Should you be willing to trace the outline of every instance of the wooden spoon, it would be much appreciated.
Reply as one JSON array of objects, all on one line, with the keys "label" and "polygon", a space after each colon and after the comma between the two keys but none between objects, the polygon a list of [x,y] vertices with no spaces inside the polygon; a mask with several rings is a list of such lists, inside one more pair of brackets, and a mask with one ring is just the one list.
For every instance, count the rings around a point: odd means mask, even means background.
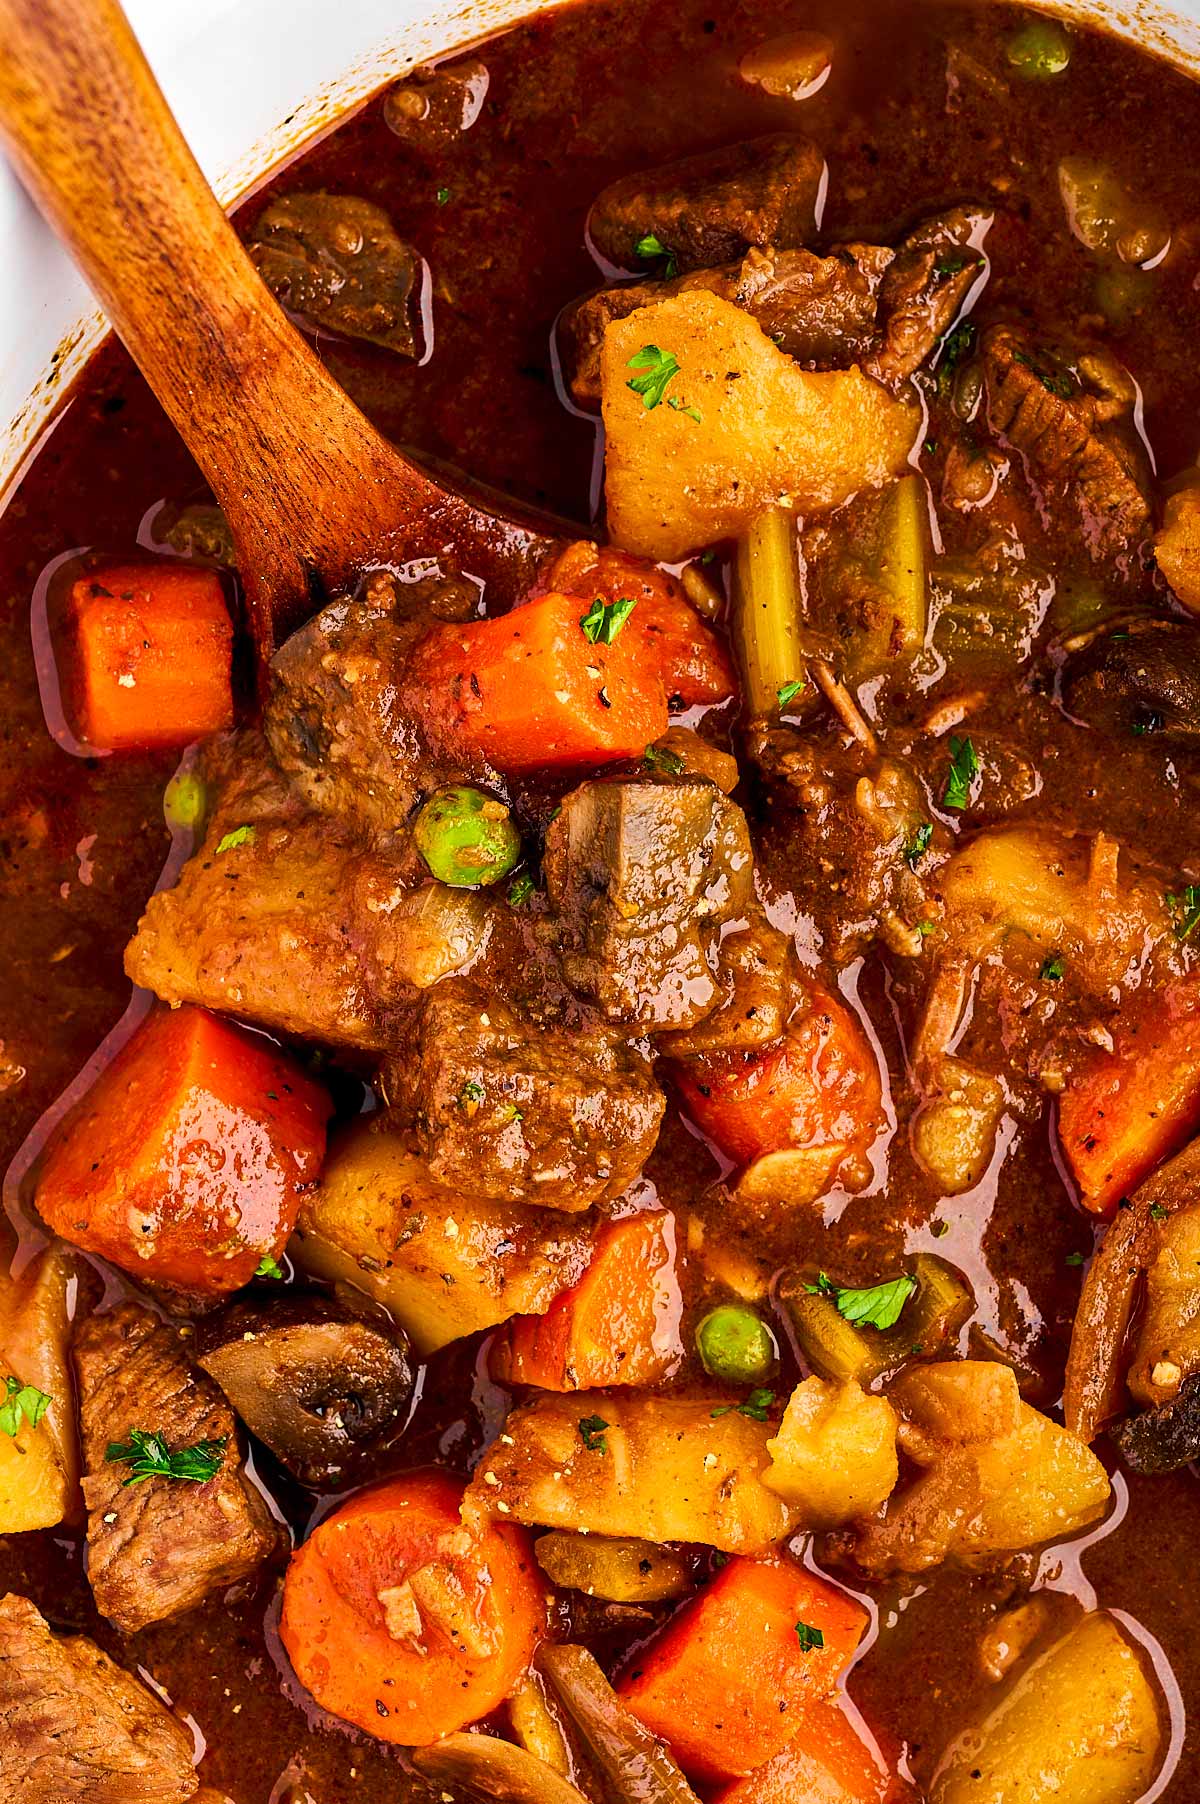
[{"label": "wooden spoon", "polygon": [[116,0],[0,0],[0,136],[30,191],[68,249],[198,464],[229,520],[238,552],[261,679],[275,647],[332,592],[350,586],[364,566],[443,555],[489,584],[500,600],[514,599],[553,542],[554,521],[498,509],[453,490],[411,463],[378,434],[340,388],[264,286],[193,158]]}]

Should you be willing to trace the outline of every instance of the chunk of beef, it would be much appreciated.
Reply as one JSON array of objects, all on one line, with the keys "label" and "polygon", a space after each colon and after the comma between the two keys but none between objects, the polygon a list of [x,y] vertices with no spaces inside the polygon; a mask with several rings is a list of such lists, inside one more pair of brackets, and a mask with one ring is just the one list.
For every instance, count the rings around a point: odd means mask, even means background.
[{"label": "chunk of beef", "polygon": [[240,1016],[274,1030],[336,1046],[381,1050],[392,1014],[426,985],[473,962],[488,942],[496,912],[485,896],[428,882],[405,837],[384,837],[374,846],[350,824],[304,811],[272,769],[256,736],[243,736],[211,747],[205,766],[220,795],[198,851],[184,864],[174,887],[152,896],[124,959],[129,976],[173,1005],[186,1001]]},{"label": "chunk of beef", "polygon": [[654,236],[684,272],[732,261],[753,245],[790,247],[806,243],[816,229],[816,212],[825,175],[825,161],[813,142],[795,135],[775,134],[686,157],[655,169],[622,178],[600,193],[590,214],[589,229],[596,248],[615,266],[633,270],[643,265],[637,248],[646,236]]},{"label": "chunk of beef", "polygon": [[359,598],[334,600],[288,639],[272,661],[271,688],[264,719],[266,734],[279,765],[312,808],[357,817],[375,826],[391,829],[404,821],[421,793],[456,774],[433,774],[431,750],[423,740],[405,683],[408,660],[415,645],[439,622],[466,620],[475,613],[479,596],[472,585],[450,579],[428,579],[404,585],[385,573],[376,573]]},{"label": "chunk of beef", "polygon": [[384,1066],[382,1088],[398,1116],[412,1125],[434,1180],[447,1185],[467,1186],[490,1200],[525,1202],[575,1212],[619,1194],[637,1177],[655,1144],[665,1102],[643,1058],[605,1028],[550,1028],[522,1018],[499,998],[455,979],[430,991],[415,1016],[406,1042]]},{"label": "chunk of beef", "polygon": [[1096,352],[1066,358],[1037,345],[1029,334],[1016,326],[1002,325],[991,328],[981,340],[989,427],[1022,454],[1030,481],[1050,516],[1060,507],[1076,513],[1092,556],[1128,557],[1150,533],[1152,509],[1150,479],[1145,457],[1133,431],[1134,384],[1113,360]]},{"label": "chunk of beef", "polygon": [[[78,1330],[74,1348],[84,1466],[83,1493],[88,1512],[88,1574],[98,1610],[126,1634],[185,1613],[214,1592],[248,1577],[287,1543],[262,1497],[245,1473],[234,1415],[216,1385],[189,1362],[179,1336],[146,1309],[128,1302],[106,1315],[89,1317]],[[223,1443],[220,1468],[203,1484],[172,1476],[153,1476],[129,1485],[130,1466],[106,1457],[110,1443],[125,1443],[135,1428],[161,1436],[171,1453],[204,1442]]]},{"label": "chunk of beef", "polygon": [[693,779],[665,782],[644,778],[588,781],[566,797],[546,836],[544,869],[549,897],[557,913],[563,967],[569,983],[598,1005],[608,1020],[647,1030],[690,1028],[716,1007],[724,993],[715,968],[714,948],[722,926],[748,914],[753,896],[753,858],[745,816],[739,808],[707,781]]},{"label": "chunk of beef", "polygon": [[467,56],[437,67],[419,67],[389,89],[383,101],[383,115],[390,129],[412,147],[425,152],[444,150],[475,123],[483,106],[489,84],[489,73],[485,63],[478,56]]},{"label": "chunk of beef", "polygon": [[1166,739],[1193,743],[1200,739],[1200,623],[1157,617],[1120,615],[1069,653],[1062,674],[1062,696],[1069,714],[1114,737],[1161,734]]},{"label": "chunk of beef", "polygon": [[880,757],[857,743],[839,744],[808,738],[788,728],[774,728],[753,738],[750,748],[767,782],[772,803],[758,847],[760,865],[770,881],[794,893],[802,908],[815,917],[829,954],[839,964],[858,954],[876,934],[899,954],[919,950],[920,938],[913,923],[923,914],[925,870],[936,861],[936,845],[924,850],[917,836],[927,815],[921,789],[912,770],[898,759]]},{"label": "chunk of beef", "polygon": [[863,358],[875,345],[876,299],[880,278],[892,251],[868,245],[846,245],[823,257],[807,250],[751,249],[739,263],[694,272],[672,281],[640,282],[598,290],[565,310],[558,325],[560,355],[572,398],[581,407],[599,407],[601,396],[600,353],[607,324],[675,294],[701,287],[745,309],[782,350],[807,366],[819,369],[844,367]]},{"label": "chunk of beef", "polygon": [[198,1790],[191,1736],[152,1692],[84,1636],[56,1637],[30,1600],[11,1593],[0,1600],[0,1797],[21,1804],[168,1804],[195,1798]]},{"label": "chunk of beef", "polygon": [[985,216],[976,210],[960,206],[921,224],[902,240],[882,280],[879,293],[879,326],[882,342],[863,367],[893,391],[923,363],[953,324],[986,262],[971,242],[985,223]]},{"label": "chunk of beef", "polygon": [[336,332],[415,358],[419,350],[413,315],[424,264],[417,252],[400,238],[384,210],[362,198],[318,192],[285,194],[270,202],[259,217],[246,249],[264,282],[281,304],[311,330]]}]

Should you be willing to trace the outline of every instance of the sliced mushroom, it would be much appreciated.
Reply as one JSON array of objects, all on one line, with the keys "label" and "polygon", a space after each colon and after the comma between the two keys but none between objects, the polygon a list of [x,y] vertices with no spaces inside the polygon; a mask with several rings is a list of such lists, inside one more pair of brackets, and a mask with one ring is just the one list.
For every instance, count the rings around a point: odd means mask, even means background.
[{"label": "sliced mushroom", "polygon": [[510,1743],[485,1734],[454,1733],[431,1746],[414,1750],[409,1758],[420,1773],[447,1792],[453,1787],[473,1798],[510,1804],[586,1804],[583,1794],[540,1759]]},{"label": "sliced mushroom", "polygon": [[1193,741],[1200,738],[1200,623],[1164,618],[1129,619],[1121,616],[1067,657],[1062,680],[1063,701],[1069,713],[1089,726],[1108,733],[1160,734],[1168,739]]},{"label": "sliced mushroom", "polygon": [[202,1322],[196,1329],[195,1359],[221,1388],[244,1423],[300,1482],[315,1487],[339,1483],[359,1452],[406,1409],[413,1382],[406,1341],[393,1330],[323,1295],[284,1295],[270,1302],[245,1300]]},{"label": "sliced mushroom", "polygon": [[1199,1374],[1186,1379],[1175,1397],[1157,1408],[1131,1415],[1112,1427],[1111,1435],[1126,1465],[1140,1473],[1153,1475],[1175,1470],[1200,1457],[1200,1378]]}]

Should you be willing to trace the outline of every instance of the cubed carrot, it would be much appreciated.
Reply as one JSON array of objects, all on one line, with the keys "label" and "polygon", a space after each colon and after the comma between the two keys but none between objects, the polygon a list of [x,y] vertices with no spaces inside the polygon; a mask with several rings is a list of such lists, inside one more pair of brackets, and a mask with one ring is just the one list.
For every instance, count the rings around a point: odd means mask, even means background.
[{"label": "cubed carrot", "polygon": [[158,1009],[148,1017],[50,1139],[34,1196],[38,1211],[52,1231],[138,1277],[182,1290],[215,1295],[247,1284],[264,1258],[277,1259],[294,1226],[303,1191],[319,1178],[331,1105],[327,1093],[272,1043],[190,1005],[174,1010]]},{"label": "cubed carrot", "polygon": [[1113,1050],[1091,1049],[1069,1079],[1060,1099],[1058,1129],[1063,1152],[1078,1183],[1084,1205],[1094,1213],[1110,1215],[1160,1161],[1178,1149],[1200,1125],[1200,972],[1134,998],[1112,1027]]},{"label": "cubed carrot", "polygon": [[544,1316],[515,1316],[493,1346],[490,1369],[496,1381],[562,1392],[603,1386],[655,1384],[671,1374],[684,1355],[679,1330],[681,1302],[675,1271],[674,1219],[669,1213],[644,1213],[607,1224],[600,1232],[590,1264],[581,1279],[558,1296]]},{"label": "cubed carrot", "polygon": [[475,750],[501,771],[516,773],[597,765],[643,755],[645,747],[667,730],[667,696],[661,675],[634,636],[620,630],[609,644],[590,640],[581,623],[585,611],[578,596],[549,592],[504,616],[435,629],[414,649],[407,682],[432,739],[447,751]]},{"label": "cubed carrot", "polygon": [[816,1574],[786,1558],[761,1561],[736,1557],[643,1648],[616,1687],[627,1708],[667,1743],[683,1770],[697,1780],[714,1782],[747,1775],[779,1754],[800,1730],[808,1706],[832,1693],[866,1628],[867,1614],[860,1603]]},{"label": "cubed carrot", "polygon": [[710,1804],[822,1804],[880,1804],[903,1795],[885,1776],[869,1744],[861,1737],[842,1705],[834,1699],[813,1701],[804,1708],[798,1730],[783,1751],[765,1765],[716,1793]]},{"label": "cubed carrot", "polygon": [[687,599],[679,580],[653,562],[587,541],[578,541],[562,551],[547,575],[551,586],[589,601],[596,598],[608,603],[627,597],[635,602],[625,630],[637,636],[661,676],[669,699],[688,707],[727,702],[736,693],[736,680],[730,654],[723,640],[701,620]]},{"label": "cubed carrot", "polygon": [[73,584],[69,606],[64,689],[77,734],[86,744],[102,751],[181,746],[233,724],[232,662],[233,628],[219,573],[198,564],[165,561],[103,566]]},{"label": "cubed carrot", "polygon": [[845,1002],[822,985],[806,977],[802,995],[781,1039],[757,1050],[700,1056],[673,1062],[671,1072],[689,1114],[731,1160],[744,1164],[769,1153],[794,1148],[842,1148],[841,1157],[853,1150],[865,1150],[881,1126],[881,1086],[877,1061],[857,1017]]}]

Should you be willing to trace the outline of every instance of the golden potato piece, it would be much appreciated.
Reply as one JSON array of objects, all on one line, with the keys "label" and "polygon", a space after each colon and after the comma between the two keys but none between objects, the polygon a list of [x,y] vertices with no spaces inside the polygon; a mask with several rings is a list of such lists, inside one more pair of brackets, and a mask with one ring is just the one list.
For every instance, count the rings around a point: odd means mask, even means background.
[{"label": "golden potato piece", "polygon": [[[754,515],[770,505],[805,513],[834,506],[861,488],[882,483],[903,470],[918,428],[918,415],[857,370],[808,373],[781,351],[746,312],[707,291],[690,291],[608,324],[602,352],[602,405],[607,438],[606,490],[612,540],[627,550],[670,561],[744,530]],[[646,346],[674,358],[679,367],[653,408],[627,385],[648,372],[630,366]]]},{"label": "golden potato piece", "polygon": [[595,1391],[565,1396],[546,1394],[508,1416],[503,1433],[480,1462],[467,1495],[470,1505],[520,1522],[617,1538],[696,1542],[730,1553],[765,1555],[798,1527],[799,1514],[763,1484],[772,1429],[714,1396],[661,1396]]},{"label": "golden potato piece", "polygon": [[807,1526],[831,1527],[874,1512],[888,1498],[898,1479],[897,1414],[885,1398],[866,1394],[854,1380],[838,1385],[812,1375],[795,1387],[777,1436],[767,1445],[773,1461],[764,1474],[764,1484],[800,1510]]},{"label": "golden potato piece", "polygon": [[426,1356],[451,1341],[520,1314],[543,1314],[557,1294],[582,1275],[592,1251],[588,1220],[514,1203],[495,1203],[465,1191],[437,1185],[401,1136],[362,1122],[332,1148],[321,1186],[304,1203],[289,1250],[301,1269],[328,1280],[349,1282],[383,1304],[409,1335],[418,1352]]},{"label": "golden potato piece", "polygon": [[1163,1722],[1155,1689],[1143,1659],[1108,1614],[1086,1615],[1066,1636],[1024,1668],[1013,1685],[979,1727],[964,1731],[946,1752],[933,1781],[930,1804],[1074,1804],[1133,1804],[1144,1795],[1156,1770],[1163,1739]]},{"label": "golden potato piece", "polygon": [[1178,599],[1193,612],[1200,613],[1200,481],[1181,489],[1167,499],[1164,510],[1164,522],[1155,539],[1155,556],[1159,567]]},{"label": "golden potato piece", "polygon": [[555,1586],[622,1603],[639,1604],[655,1602],[680,1595],[690,1587],[689,1566],[678,1553],[645,1540],[633,1538],[617,1539],[552,1530],[535,1542],[535,1557]]},{"label": "golden potato piece", "polygon": [[78,1270],[69,1249],[55,1241],[40,1254],[19,1278],[0,1278],[0,1388],[10,1377],[52,1399],[36,1427],[19,1411],[16,1436],[0,1433],[0,1535],[51,1527],[74,1513],[78,1505],[79,1457],[73,1385],[68,1364],[72,1282]]}]

